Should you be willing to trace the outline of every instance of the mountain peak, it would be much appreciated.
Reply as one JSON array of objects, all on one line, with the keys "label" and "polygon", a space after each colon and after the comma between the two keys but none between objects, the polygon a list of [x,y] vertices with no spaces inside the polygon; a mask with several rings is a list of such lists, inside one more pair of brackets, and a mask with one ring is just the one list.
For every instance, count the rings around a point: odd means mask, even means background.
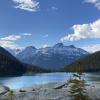
[{"label": "mountain peak", "polygon": [[27,47],[25,48],[27,49],[37,49],[33,46],[29,46]]},{"label": "mountain peak", "polygon": [[38,49],[34,50],[36,49],[31,49],[32,47],[30,49],[26,49],[17,55],[17,58],[21,61],[25,63],[30,64],[37,66],[41,66],[39,67],[44,68],[54,70],[58,70],[64,67],[65,66],[70,64],[76,60],[87,55],[88,53],[85,51],[78,48],[73,45],[66,46],[65,47],[63,43],[57,43],[57,44],[51,47]]},{"label": "mountain peak", "polygon": [[54,45],[54,47],[59,48],[59,47],[63,47],[65,45],[62,43],[58,43]]},{"label": "mountain peak", "polygon": [[69,45],[69,47],[73,48],[77,48],[73,45]]}]

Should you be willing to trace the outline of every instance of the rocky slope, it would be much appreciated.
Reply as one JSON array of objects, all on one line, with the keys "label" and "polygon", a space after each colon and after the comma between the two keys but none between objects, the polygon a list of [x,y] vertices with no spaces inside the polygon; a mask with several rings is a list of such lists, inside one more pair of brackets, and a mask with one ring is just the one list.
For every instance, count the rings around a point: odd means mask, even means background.
[{"label": "rocky slope", "polygon": [[51,47],[49,47],[37,49],[34,47],[33,46],[27,47],[15,56],[19,59],[19,60],[25,63],[30,64],[37,66],[40,66],[42,68],[54,70],[58,70],[62,68],[66,65],[68,65],[75,61],[76,60],[89,54],[89,53],[84,50],[80,48],[77,48],[74,46],[73,45],[65,46],[61,43],[59,43]]}]

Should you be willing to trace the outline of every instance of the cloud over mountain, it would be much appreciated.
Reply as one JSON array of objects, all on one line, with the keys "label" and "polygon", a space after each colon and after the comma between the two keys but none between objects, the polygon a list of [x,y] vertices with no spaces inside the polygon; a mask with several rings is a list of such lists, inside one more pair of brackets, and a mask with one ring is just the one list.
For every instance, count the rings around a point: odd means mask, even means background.
[{"label": "cloud over mountain", "polygon": [[100,51],[100,44],[94,44],[96,45],[92,45],[81,47],[81,48],[91,53],[98,51]]},{"label": "cloud over mountain", "polygon": [[19,40],[20,40],[24,37],[31,36],[33,34],[29,33],[21,33],[21,35],[10,35],[3,37],[0,38],[0,46],[7,48],[21,48],[21,46],[20,46],[15,42]]},{"label": "cloud over mountain", "polygon": [[100,19],[96,20],[95,22],[87,24],[80,24],[74,25],[72,26],[73,32],[73,33],[67,35],[62,38],[61,39],[62,42],[70,41],[74,41],[82,39],[91,38],[100,38]]},{"label": "cloud over mountain", "polygon": [[1,40],[11,41],[15,41],[22,38],[21,37],[20,35],[9,35],[9,36],[1,38]]}]

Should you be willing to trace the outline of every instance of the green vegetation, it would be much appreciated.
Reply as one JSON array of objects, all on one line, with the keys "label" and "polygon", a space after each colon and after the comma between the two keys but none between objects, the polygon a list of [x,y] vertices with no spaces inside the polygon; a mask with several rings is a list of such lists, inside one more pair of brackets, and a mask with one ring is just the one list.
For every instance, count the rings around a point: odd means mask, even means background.
[{"label": "green vegetation", "polygon": [[14,95],[14,91],[10,90],[8,96],[8,100],[14,100],[15,96]]},{"label": "green vegetation", "polygon": [[46,72],[50,72],[52,71],[48,70],[35,66],[27,64],[24,64],[24,65],[26,69],[26,73],[30,74],[29,73],[31,74],[32,73],[41,73]]},{"label": "green vegetation", "polygon": [[98,52],[97,52],[93,54],[87,56],[78,60],[67,66],[63,69],[63,71],[70,72],[79,72],[77,71],[86,72],[95,72],[100,71],[100,51]]},{"label": "green vegetation", "polygon": [[0,54],[0,76],[7,76],[5,75],[10,76],[17,75],[21,75],[25,73],[34,73],[32,72],[36,73],[49,72],[50,72],[50,71],[37,67],[32,65],[24,64],[19,61],[15,59],[10,59],[12,58],[5,56],[7,55]]},{"label": "green vegetation", "polygon": [[11,55],[9,55],[9,56],[2,53],[2,55],[0,52],[0,76],[4,76],[9,75],[9,76],[14,75],[22,75],[25,71],[25,69],[23,65],[15,58]]},{"label": "green vegetation", "polygon": [[26,73],[38,73],[47,72],[51,72],[49,71],[35,66],[22,63],[13,56],[3,48],[1,46],[0,48],[0,76],[16,76],[14,75],[18,76],[16,75],[22,75]]},{"label": "green vegetation", "polygon": [[[72,75],[71,79],[69,79],[68,84],[70,84],[70,90],[69,93],[70,91],[70,96],[72,99],[73,100],[91,100],[89,96],[88,96],[85,88],[86,82],[84,79],[84,78],[81,68],[80,69],[81,63],[79,62],[78,64],[79,66],[77,70],[76,69],[76,73],[73,73],[73,77]],[[83,78],[82,79],[82,77],[83,77]]]},{"label": "green vegetation", "polygon": [[70,81],[69,79],[69,84],[71,84],[70,90],[69,93],[70,91],[70,95],[72,99],[73,100],[91,100],[87,94],[86,92],[85,85],[85,81],[84,80],[72,79]]}]

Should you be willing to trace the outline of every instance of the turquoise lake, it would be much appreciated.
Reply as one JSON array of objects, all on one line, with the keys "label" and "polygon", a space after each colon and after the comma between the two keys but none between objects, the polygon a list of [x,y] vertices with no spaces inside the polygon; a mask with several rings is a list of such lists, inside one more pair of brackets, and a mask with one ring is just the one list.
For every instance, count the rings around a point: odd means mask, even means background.
[{"label": "turquoise lake", "polygon": [[[65,82],[71,78],[72,77],[72,73],[64,73],[58,72],[56,73],[43,73],[37,74],[27,75],[15,77],[1,77],[0,80],[0,85],[4,85],[10,87],[12,89],[19,89],[25,87],[29,87],[35,84],[43,84],[50,83],[61,82]],[[84,79],[85,79],[87,83],[91,84],[95,84],[100,85],[100,73],[85,73],[84,75]]]}]

